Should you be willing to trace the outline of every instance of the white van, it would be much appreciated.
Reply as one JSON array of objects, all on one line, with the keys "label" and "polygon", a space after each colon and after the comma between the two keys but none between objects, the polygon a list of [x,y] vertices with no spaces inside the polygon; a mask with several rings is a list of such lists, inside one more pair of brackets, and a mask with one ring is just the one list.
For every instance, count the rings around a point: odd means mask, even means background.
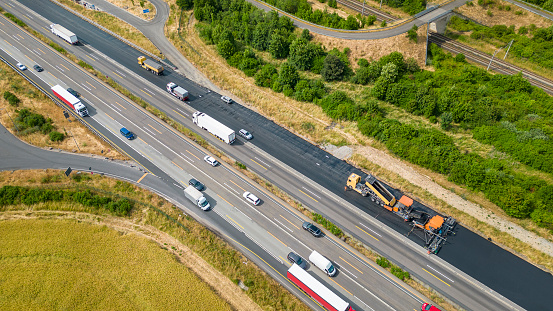
[{"label": "white van", "polygon": [[320,254],[316,251],[313,251],[309,257],[309,261],[323,271],[329,276],[331,276],[331,277],[335,275],[337,270],[329,260]]}]

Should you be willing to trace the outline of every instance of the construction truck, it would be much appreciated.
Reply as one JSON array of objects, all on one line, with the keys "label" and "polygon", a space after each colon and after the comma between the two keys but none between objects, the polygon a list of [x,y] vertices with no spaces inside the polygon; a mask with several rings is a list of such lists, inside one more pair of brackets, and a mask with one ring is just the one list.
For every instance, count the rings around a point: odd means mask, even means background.
[{"label": "construction truck", "polygon": [[164,67],[152,60],[148,59],[144,56],[140,56],[139,58],[138,56],[138,64],[143,68],[157,75],[162,75],[163,73]]},{"label": "construction truck", "polygon": [[168,92],[179,99],[179,100],[184,101],[188,100],[189,93],[188,92],[188,91],[183,88],[172,82],[171,82],[167,84],[166,88]]},{"label": "construction truck", "polygon": [[424,234],[424,240],[429,253],[437,254],[440,249],[445,242],[448,235],[453,232],[453,230],[456,224],[456,220],[450,216],[445,218],[439,215],[431,216],[423,212],[418,215],[414,214],[414,218],[412,222],[412,228],[408,235],[416,229],[422,230]]},{"label": "construction truck", "polygon": [[353,173],[348,177],[347,186],[348,188],[356,191],[364,196],[370,196],[371,200],[382,206],[386,209],[396,214],[406,221],[413,219],[411,214],[412,210],[413,200],[406,196],[402,196],[398,202],[395,197],[372,175],[367,176],[364,183],[361,182],[361,176]]}]

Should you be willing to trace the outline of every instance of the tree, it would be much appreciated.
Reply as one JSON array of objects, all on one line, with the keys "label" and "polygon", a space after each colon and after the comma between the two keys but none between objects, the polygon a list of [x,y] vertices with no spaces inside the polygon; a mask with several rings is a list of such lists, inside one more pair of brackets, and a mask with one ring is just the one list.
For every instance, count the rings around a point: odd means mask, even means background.
[{"label": "tree", "polygon": [[398,76],[398,67],[393,63],[388,63],[382,67],[381,76],[387,83],[391,83],[395,82],[395,81]]},{"label": "tree", "polygon": [[329,54],[325,59],[321,73],[322,77],[325,81],[330,81],[341,80],[343,79],[345,66],[342,61],[338,57],[333,54]]},{"label": "tree", "polygon": [[51,141],[62,141],[64,138],[64,134],[61,133],[56,131],[53,131],[49,133],[49,137]]},{"label": "tree", "polygon": [[301,38],[307,41],[310,41],[312,39],[312,35],[310,33],[308,29],[303,29],[303,30],[300,37]]},{"label": "tree", "polygon": [[268,50],[274,58],[278,59],[282,59],[287,57],[289,52],[289,43],[284,36],[283,36],[276,31],[271,35],[271,38],[269,42],[269,45]]},{"label": "tree", "polygon": [[409,41],[412,41],[416,43],[418,42],[418,37],[417,33],[418,27],[416,25],[412,25],[414,26],[409,30],[408,29],[407,35],[407,39],[408,37]]},{"label": "tree", "polygon": [[451,113],[449,112],[444,112],[440,117],[441,128],[445,130],[446,130],[450,129],[451,125],[451,124],[453,121],[453,117]]},{"label": "tree", "polygon": [[256,85],[266,87],[271,87],[273,82],[273,76],[277,74],[277,70],[276,69],[273,65],[269,64],[263,66],[261,70],[258,71],[255,75],[255,81]]},{"label": "tree", "polygon": [[297,68],[293,65],[289,63],[285,63],[283,64],[282,64],[279,71],[278,76],[277,82],[283,87],[287,85],[291,88],[294,89],[294,88],[299,80],[300,80],[299,73],[297,72]]},{"label": "tree", "polygon": [[252,42],[252,46],[256,49],[261,51],[265,51],[268,47],[268,43],[269,29],[267,24],[263,23],[259,23],[255,28],[253,35]]},{"label": "tree", "polygon": [[322,48],[314,44],[310,43],[306,40],[302,38],[297,38],[299,39],[294,40],[290,46],[290,50],[289,54],[288,61],[295,66],[300,70],[308,70],[312,67],[314,59],[323,54]]},{"label": "tree", "polygon": [[235,51],[235,47],[234,46],[229,40],[222,40],[224,41],[220,41],[217,45],[217,48],[218,52],[223,58],[228,59],[233,55]]},{"label": "tree", "polygon": [[177,0],[176,2],[177,6],[178,6],[183,10],[188,10],[192,8],[194,4],[194,1],[192,0]]}]

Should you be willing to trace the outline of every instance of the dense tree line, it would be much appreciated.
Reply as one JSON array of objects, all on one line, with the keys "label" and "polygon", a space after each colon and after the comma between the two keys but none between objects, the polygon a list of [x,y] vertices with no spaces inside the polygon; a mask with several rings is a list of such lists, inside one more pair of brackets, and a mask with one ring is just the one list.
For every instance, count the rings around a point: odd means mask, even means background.
[{"label": "dense tree line", "polygon": [[384,3],[391,7],[398,8],[411,15],[414,15],[426,9],[427,1],[425,0],[384,0]]},{"label": "dense tree line", "polygon": [[[516,32],[514,26],[496,25],[492,27],[477,24],[471,21],[460,18],[454,15],[448,25],[455,30],[463,32],[471,32],[470,37],[474,39],[482,40],[499,48],[506,45],[514,39],[512,46],[509,53],[524,61],[529,61],[549,69],[553,69],[553,26],[546,28],[538,28],[532,23],[528,27],[522,26]],[[553,0],[550,1],[553,5]]]},{"label": "dense tree line", "polygon": [[103,196],[88,190],[76,191],[78,190],[58,190],[34,187],[4,186],[0,190],[0,207],[4,206],[21,204],[30,205],[48,202],[75,202],[88,207],[92,207],[96,209],[104,209],[112,213],[121,216],[127,216],[133,207],[133,203],[127,199],[119,199],[115,200],[109,197]]}]

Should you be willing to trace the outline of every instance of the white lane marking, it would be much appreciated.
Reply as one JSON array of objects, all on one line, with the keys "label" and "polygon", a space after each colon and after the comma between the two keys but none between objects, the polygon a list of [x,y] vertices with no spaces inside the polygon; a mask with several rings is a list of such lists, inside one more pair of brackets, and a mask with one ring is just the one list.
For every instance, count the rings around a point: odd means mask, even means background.
[{"label": "white lane marking", "polygon": [[322,198],[313,192],[302,186],[303,189],[315,196],[320,199]]},{"label": "white lane marking", "polygon": [[359,224],[364,227],[368,230],[369,230],[380,237],[382,237],[380,234],[368,227],[362,223]]},{"label": "white lane marking", "polygon": [[[350,277],[346,274],[343,275],[345,276],[350,279],[350,280],[368,293],[379,301],[386,306],[392,310],[397,311],[393,307],[389,305],[376,295],[366,288],[364,287],[355,280]],[[375,310],[373,309],[371,308],[371,310]],[[366,305],[368,304],[363,303]]]},{"label": "white lane marking", "polygon": [[454,281],[443,274],[437,270],[432,267],[428,265],[426,266],[442,276],[443,277],[447,279],[451,282],[454,283]]},{"label": "white lane marking", "polygon": [[183,114],[187,116],[191,116],[189,114],[176,107],[174,108]]},{"label": "white lane marking", "polygon": [[271,166],[262,160],[257,157],[253,157],[256,159],[260,162],[264,164],[265,165],[270,168]]},{"label": "white lane marking", "polygon": [[87,89],[90,93],[92,90],[90,87],[83,83],[80,83],[80,85]]},{"label": "white lane marking", "polygon": [[336,265],[339,269],[340,270],[346,271],[347,272],[357,279],[357,276],[350,271],[346,269],[342,266],[338,266],[336,263]]},{"label": "white lane marking", "polygon": [[226,183],[223,183],[227,188],[231,190],[237,194],[241,194],[239,192]]},{"label": "white lane marking", "polygon": [[189,157],[188,156],[181,152],[180,154],[185,157],[193,163],[194,163],[194,160],[193,160]]},{"label": "white lane marking", "polygon": [[115,70],[115,72],[116,72],[122,76],[125,77],[127,76],[118,70]]},{"label": "white lane marking", "polygon": [[143,125],[143,129],[155,136],[155,133],[154,133],[146,127],[144,126]]},{"label": "white lane marking", "polygon": [[143,88],[144,90],[153,95],[155,95],[155,93],[145,88]]},{"label": "white lane marking", "polygon": [[292,230],[283,224],[278,220],[275,218],[273,219],[282,226],[287,229],[291,232],[293,232],[293,230]]}]

